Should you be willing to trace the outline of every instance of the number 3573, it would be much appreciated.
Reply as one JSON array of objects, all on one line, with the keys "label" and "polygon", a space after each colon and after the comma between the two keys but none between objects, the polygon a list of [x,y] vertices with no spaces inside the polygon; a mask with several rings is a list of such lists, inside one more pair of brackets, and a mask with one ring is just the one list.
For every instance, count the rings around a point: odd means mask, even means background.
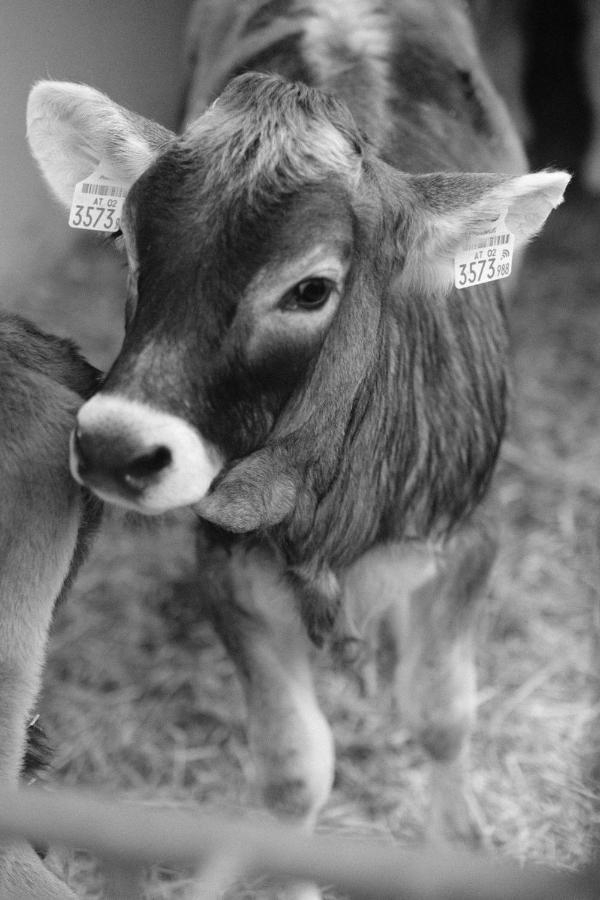
[{"label": "number 3573", "polygon": [[113,230],[116,224],[114,209],[99,208],[95,206],[76,205],[71,221],[73,227],[87,228],[97,230],[104,230],[108,231]]},{"label": "number 3573", "polygon": [[478,283],[484,280],[491,280],[498,277],[500,273],[496,271],[495,261],[492,259],[487,260],[479,260],[468,263],[460,264],[459,269],[458,284],[462,287]]}]

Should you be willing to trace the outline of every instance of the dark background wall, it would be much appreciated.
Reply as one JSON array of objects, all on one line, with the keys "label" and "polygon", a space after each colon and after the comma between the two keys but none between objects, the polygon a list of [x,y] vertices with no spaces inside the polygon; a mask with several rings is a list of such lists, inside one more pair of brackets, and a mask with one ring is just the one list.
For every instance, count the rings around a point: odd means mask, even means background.
[{"label": "dark background wall", "polygon": [[533,136],[529,144],[530,158],[533,166],[553,165],[566,167],[576,171],[590,136],[590,106],[586,96],[582,72],[582,39],[583,19],[580,4],[571,0],[530,0],[519,5],[526,38],[524,94],[534,126]]}]

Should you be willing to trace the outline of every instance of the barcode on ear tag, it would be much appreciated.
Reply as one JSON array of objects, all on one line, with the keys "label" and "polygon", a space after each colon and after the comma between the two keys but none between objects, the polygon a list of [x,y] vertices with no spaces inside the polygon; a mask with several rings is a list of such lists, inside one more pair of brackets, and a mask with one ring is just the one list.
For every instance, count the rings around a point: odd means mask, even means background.
[{"label": "barcode on ear tag", "polygon": [[455,256],[454,263],[454,284],[459,289],[474,286],[508,277],[511,273],[514,253],[515,239],[514,235],[507,231],[503,230],[493,232],[476,237],[469,246]]},{"label": "barcode on ear tag", "polygon": [[69,218],[69,227],[102,232],[116,232],[120,230],[122,210],[128,189],[124,185],[109,179],[95,171],[86,179],[76,184],[74,191]]}]

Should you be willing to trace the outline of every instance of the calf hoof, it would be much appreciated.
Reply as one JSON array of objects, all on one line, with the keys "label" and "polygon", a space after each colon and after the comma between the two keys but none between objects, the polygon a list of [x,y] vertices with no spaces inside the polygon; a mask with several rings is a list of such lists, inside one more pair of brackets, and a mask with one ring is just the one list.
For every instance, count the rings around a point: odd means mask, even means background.
[{"label": "calf hoof", "polygon": [[263,803],[276,816],[281,819],[304,824],[314,818],[315,803],[314,794],[309,779],[300,777],[294,778],[290,777],[276,782],[268,782],[262,789]]},{"label": "calf hoof", "polygon": [[436,806],[432,808],[427,837],[432,843],[444,843],[459,844],[472,850],[480,850],[484,845],[484,833],[480,823],[464,797],[454,801],[452,805]]}]

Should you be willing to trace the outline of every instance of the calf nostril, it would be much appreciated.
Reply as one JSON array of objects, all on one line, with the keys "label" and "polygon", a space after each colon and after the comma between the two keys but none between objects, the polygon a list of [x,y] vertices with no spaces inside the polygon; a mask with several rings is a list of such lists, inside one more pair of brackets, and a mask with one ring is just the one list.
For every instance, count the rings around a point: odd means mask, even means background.
[{"label": "calf nostril", "polygon": [[149,451],[140,455],[128,462],[124,468],[124,478],[127,483],[133,486],[146,481],[166,468],[172,462],[172,454],[168,447],[160,445],[153,448]]},{"label": "calf nostril", "polygon": [[88,483],[92,488],[107,484],[122,488],[126,486],[129,490],[138,493],[144,491],[172,463],[173,457],[171,449],[163,444],[139,445],[130,435],[107,429],[103,432],[78,426],[73,431],[71,463],[75,477]]}]

